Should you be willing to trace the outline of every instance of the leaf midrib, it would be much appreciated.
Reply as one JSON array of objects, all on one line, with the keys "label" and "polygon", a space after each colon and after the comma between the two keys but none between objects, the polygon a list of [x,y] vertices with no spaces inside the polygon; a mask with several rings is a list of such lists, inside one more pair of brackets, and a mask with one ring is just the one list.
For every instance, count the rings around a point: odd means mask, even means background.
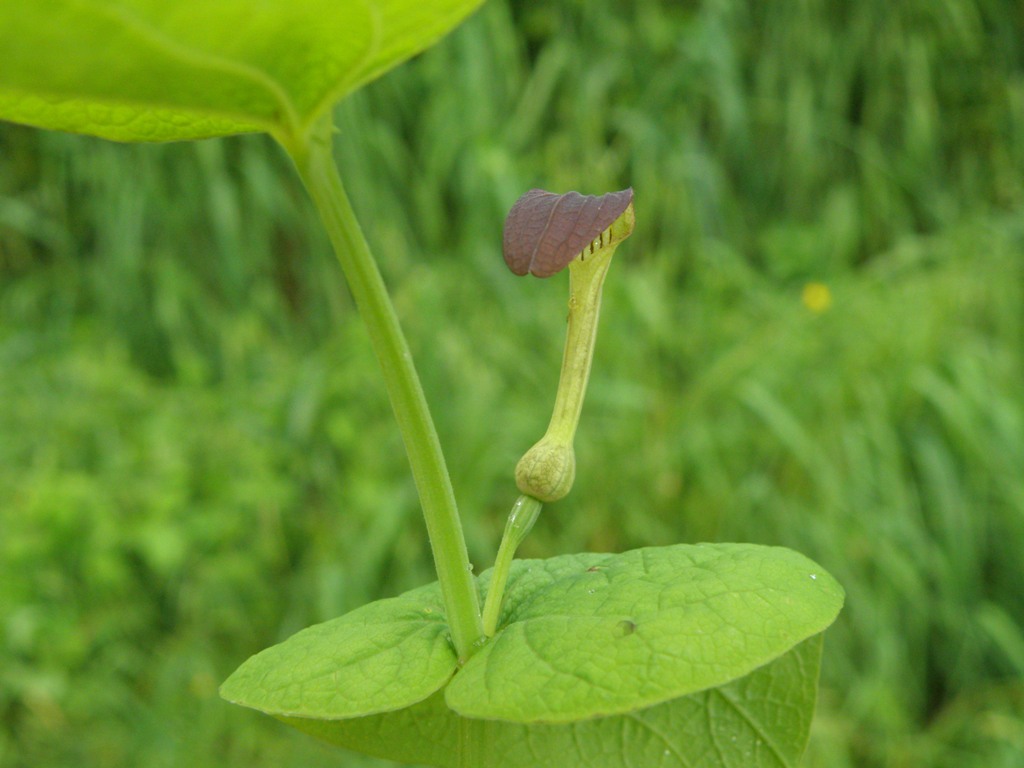
[{"label": "leaf midrib", "polygon": [[[247,63],[243,63],[191,47],[168,36],[148,22],[119,3],[102,4],[92,0],[74,0],[85,12],[106,18],[121,25],[139,40],[155,50],[163,52],[185,64],[202,69],[218,71],[242,78],[262,89],[278,106],[281,113],[282,125],[275,125],[256,115],[215,110],[198,110],[191,108],[186,111],[229,116],[233,118],[241,117],[250,122],[263,125],[269,129],[278,128],[297,130],[301,123],[296,106],[287,93],[283,84],[266,71]],[[180,108],[163,103],[129,99],[119,103],[140,105],[175,110]]]},{"label": "leaf midrib", "polygon": [[640,716],[639,712],[633,711],[622,714],[622,717],[633,721],[640,728],[647,731],[663,743],[666,750],[670,751],[673,757],[677,758],[683,766],[688,767],[692,765],[685,755],[677,749],[675,744],[670,741],[669,737],[664,734],[659,730],[653,727],[650,723]]},{"label": "leaf midrib", "polygon": [[719,696],[726,704],[732,708],[765,745],[782,766],[786,766],[790,763],[784,758],[777,744],[768,735],[755,717],[736,701],[726,694],[722,687],[709,689],[709,694]]},{"label": "leaf midrib", "polygon": [[373,59],[380,47],[380,43],[383,38],[383,28],[381,12],[379,7],[368,0],[360,0],[368,11],[368,15],[372,20],[372,27],[370,31],[370,41],[358,63],[349,69],[349,74],[333,88],[327,91],[323,97],[310,112],[311,116],[320,114],[322,110],[329,108],[351,89],[353,83],[357,81],[359,76],[364,76],[367,63]]}]

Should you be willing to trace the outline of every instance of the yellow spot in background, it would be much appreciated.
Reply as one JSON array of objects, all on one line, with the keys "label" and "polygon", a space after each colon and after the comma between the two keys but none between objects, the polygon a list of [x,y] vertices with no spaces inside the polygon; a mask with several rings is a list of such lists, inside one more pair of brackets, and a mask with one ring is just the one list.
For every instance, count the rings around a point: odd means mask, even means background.
[{"label": "yellow spot in background", "polygon": [[803,288],[801,296],[802,303],[812,312],[816,314],[820,314],[828,310],[832,303],[832,295],[828,286],[819,282],[808,282]]}]

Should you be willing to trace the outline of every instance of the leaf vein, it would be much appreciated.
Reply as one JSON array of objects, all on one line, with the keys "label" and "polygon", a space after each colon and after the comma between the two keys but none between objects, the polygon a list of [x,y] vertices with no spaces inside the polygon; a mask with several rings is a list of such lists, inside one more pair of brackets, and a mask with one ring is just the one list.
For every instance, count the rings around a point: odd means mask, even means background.
[{"label": "leaf vein", "polygon": [[[282,113],[281,117],[294,127],[298,124],[297,112],[283,85],[266,71],[252,65],[232,60],[206,51],[198,50],[170,37],[119,3],[113,3],[108,6],[93,0],[77,0],[79,5],[97,15],[106,17],[120,24],[142,41],[156,49],[161,50],[185,63],[209,68],[241,77],[264,89],[273,100],[277,102]],[[246,115],[247,119],[260,121],[258,116]]]},{"label": "leaf vein", "polygon": [[366,65],[371,62],[379,50],[384,34],[381,10],[378,5],[368,0],[362,0],[363,4],[372,23],[369,43],[357,63],[353,64],[346,77],[336,84],[334,88],[328,91],[311,112],[312,115],[318,115],[322,110],[331,105],[348,92],[354,82],[365,75]]},{"label": "leaf vein", "polygon": [[625,719],[631,720],[636,723],[639,728],[647,731],[657,738],[664,746],[684,767],[688,767],[692,765],[674,743],[670,741],[669,737],[654,727],[634,712],[627,712],[624,716]]},{"label": "leaf vein", "polygon": [[718,696],[736,711],[736,712],[768,747],[781,766],[790,765],[784,757],[779,746],[775,742],[763,729],[754,717],[737,701],[727,695],[723,688],[714,688],[709,691],[710,694]]}]

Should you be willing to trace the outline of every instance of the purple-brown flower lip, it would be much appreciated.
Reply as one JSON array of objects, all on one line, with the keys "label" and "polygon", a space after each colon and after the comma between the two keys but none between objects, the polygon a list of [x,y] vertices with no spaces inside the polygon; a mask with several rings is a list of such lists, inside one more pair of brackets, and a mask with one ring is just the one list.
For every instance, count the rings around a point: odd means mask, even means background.
[{"label": "purple-brown flower lip", "polygon": [[584,195],[571,191],[561,195],[538,189],[529,190],[517,200],[506,218],[503,239],[503,252],[506,263],[515,275],[531,274],[538,277],[548,277],[562,270],[617,220],[631,205],[633,198],[632,187],[621,191],[608,193],[600,196]]}]

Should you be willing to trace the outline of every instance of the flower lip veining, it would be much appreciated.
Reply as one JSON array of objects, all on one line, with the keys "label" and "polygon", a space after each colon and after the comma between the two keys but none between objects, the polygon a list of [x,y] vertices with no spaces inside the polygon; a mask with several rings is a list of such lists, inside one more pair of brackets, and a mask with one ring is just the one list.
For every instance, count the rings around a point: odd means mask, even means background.
[{"label": "flower lip veining", "polygon": [[608,193],[600,196],[584,195],[571,191],[561,195],[538,189],[530,190],[519,198],[510,211],[505,222],[503,237],[503,252],[506,263],[512,272],[520,276],[530,274],[539,277],[548,277],[560,271],[595,241],[601,246],[609,245],[613,238],[621,240],[632,231],[631,221],[627,232],[619,233],[609,231],[614,223],[628,210],[634,200],[632,187],[621,191]]}]

